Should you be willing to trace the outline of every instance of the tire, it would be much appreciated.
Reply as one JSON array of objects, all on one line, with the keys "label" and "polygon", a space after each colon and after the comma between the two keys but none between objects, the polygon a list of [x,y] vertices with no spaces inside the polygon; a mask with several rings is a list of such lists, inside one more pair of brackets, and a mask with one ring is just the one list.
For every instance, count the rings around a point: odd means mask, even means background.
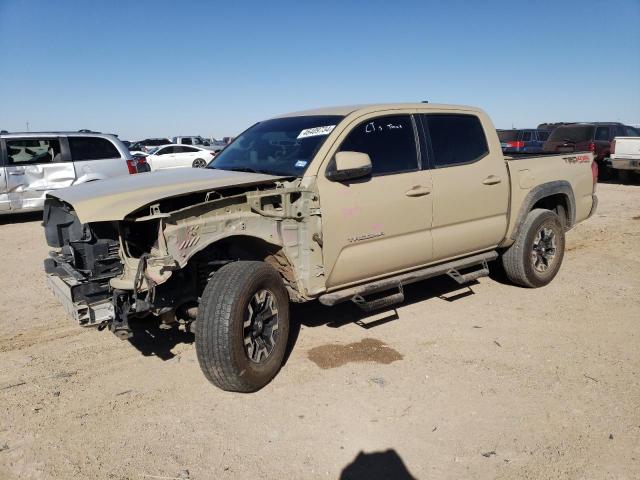
[{"label": "tire", "polygon": [[[196,351],[201,370],[209,381],[223,390],[248,393],[261,389],[273,379],[280,369],[286,352],[289,329],[289,296],[277,271],[266,263],[254,261],[237,261],[226,265],[216,272],[205,287],[199,306],[195,330]],[[274,306],[276,313],[273,317]]]},{"label": "tire", "polygon": [[192,163],[192,167],[195,168],[204,168],[207,166],[207,162],[203,159],[199,158],[196,158]]},{"label": "tire", "polygon": [[502,262],[507,276],[512,283],[525,287],[536,288],[544,286],[551,282],[558,272],[563,260],[565,243],[564,229],[558,215],[551,211],[543,209],[534,209],[527,216],[518,233],[516,240],[502,255]]}]

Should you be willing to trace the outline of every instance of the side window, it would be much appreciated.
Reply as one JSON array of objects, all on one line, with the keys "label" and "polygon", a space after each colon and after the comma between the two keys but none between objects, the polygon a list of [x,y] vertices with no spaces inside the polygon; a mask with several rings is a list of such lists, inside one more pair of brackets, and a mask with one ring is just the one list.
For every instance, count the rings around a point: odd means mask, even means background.
[{"label": "side window", "polygon": [[539,141],[543,142],[547,140],[549,136],[549,132],[547,131],[537,131],[537,137]]},{"label": "side window", "polygon": [[110,141],[104,138],[94,137],[68,137],[69,145],[72,158],[75,161],[93,160],[119,158],[121,157],[120,153]]},{"label": "side window", "polygon": [[631,127],[626,126],[628,127],[625,127],[626,132],[626,136],[640,136],[640,132],[636,129]]},{"label": "side window", "polygon": [[616,125],[615,128],[615,132],[614,136],[625,136],[626,132],[625,131],[625,127],[621,125]]},{"label": "side window", "polygon": [[354,151],[368,154],[372,163],[372,175],[379,175],[414,171],[419,168],[413,123],[409,115],[401,115],[376,118],[362,123],[355,127],[348,135],[340,146],[340,151]]},{"label": "side window", "polygon": [[182,147],[183,154],[184,153],[194,153],[200,151],[196,148],[190,147]]},{"label": "side window", "polygon": [[181,144],[190,145],[193,143],[191,138],[187,138],[189,137],[185,138],[184,138],[181,140]]},{"label": "side window", "polygon": [[24,165],[48,163],[61,160],[61,156],[60,143],[58,139],[31,139],[25,139],[7,140],[6,142],[8,161],[8,165]]},{"label": "side window", "polygon": [[172,147],[166,147],[158,150],[155,154],[156,155],[163,155],[168,154],[172,152]]},{"label": "side window", "polygon": [[532,132],[530,131],[526,131],[522,132],[522,141],[524,142],[528,142],[532,140]]},{"label": "side window", "polygon": [[596,129],[595,136],[595,140],[598,141],[605,141],[609,140],[609,127],[597,127]]},{"label": "side window", "polygon": [[172,153],[183,153],[187,151],[189,147],[175,146],[171,147]]},{"label": "side window", "polygon": [[482,158],[489,152],[485,134],[479,118],[473,115],[453,114],[428,114],[422,116],[425,121],[424,127],[428,130],[434,158],[435,167],[440,168],[474,162]]}]

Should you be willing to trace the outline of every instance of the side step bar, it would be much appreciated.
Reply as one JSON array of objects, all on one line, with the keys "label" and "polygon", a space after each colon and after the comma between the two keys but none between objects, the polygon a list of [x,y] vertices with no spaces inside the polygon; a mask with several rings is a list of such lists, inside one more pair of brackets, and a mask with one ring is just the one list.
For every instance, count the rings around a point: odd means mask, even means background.
[{"label": "side step bar", "polygon": [[[345,301],[351,300],[366,310],[371,310],[403,301],[404,297],[402,286],[430,278],[446,274],[450,276],[460,284],[474,280],[489,273],[487,262],[494,260],[498,257],[497,251],[492,251],[402,274],[392,277],[322,295],[319,298],[320,303],[329,307]],[[365,301],[363,297],[391,289],[398,289],[398,293],[370,302]],[[462,275],[459,270],[481,265],[479,270]]]}]

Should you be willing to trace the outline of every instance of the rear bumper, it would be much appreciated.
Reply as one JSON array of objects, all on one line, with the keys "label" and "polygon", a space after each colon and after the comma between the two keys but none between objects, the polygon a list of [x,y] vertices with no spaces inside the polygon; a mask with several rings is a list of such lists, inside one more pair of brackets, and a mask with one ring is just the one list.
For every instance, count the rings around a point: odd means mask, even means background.
[{"label": "rear bumper", "polygon": [[74,301],[73,289],[82,284],[72,277],[67,277],[63,278],[54,274],[47,274],[47,285],[52,291],[54,295],[63,306],[70,317],[76,321],[82,326],[95,326],[107,321],[113,320],[115,317],[114,307],[110,299],[103,299],[91,304],[85,300]]},{"label": "rear bumper", "polygon": [[640,160],[632,159],[625,159],[611,158],[611,166],[615,169],[640,171]]}]

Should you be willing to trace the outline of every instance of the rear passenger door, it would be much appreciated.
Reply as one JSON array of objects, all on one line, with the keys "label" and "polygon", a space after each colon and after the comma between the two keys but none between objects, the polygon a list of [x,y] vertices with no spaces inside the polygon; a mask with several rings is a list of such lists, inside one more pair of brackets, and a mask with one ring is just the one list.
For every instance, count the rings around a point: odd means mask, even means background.
[{"label": "rear passenger door", "polygon": [[507,216],[509,200],[509,177],[502,151],[491,151],[485,133],[493,128],[488,121],[472,114],[421,114],[423,149],[429,153],[429,164],[432,169],[433,185],[433,217],[432,228],[434,260],[443,260],[493,248],[501,242],[507,229]]},{"label": "rear passenger door", "polygon": [[6,162],[5,169],[7,194],[11,210],[35,209],[42,208],[45,196],[48,191],[72,185],[75,178],[75,172],[73,164],[68,161],[68,153],[64,139],[56,137],[27,137],[23,138],[9,138],[5,140],[6,154]]},{"label": "rear passenger door", "polygon": [[128,169],[126,162],[117,148],[109,139],[100,137],[80,136],[69,136],[68,141],[72,159],[75,166],[77,177],[77,183],[81,183],[124,175],[128,175]]}]

